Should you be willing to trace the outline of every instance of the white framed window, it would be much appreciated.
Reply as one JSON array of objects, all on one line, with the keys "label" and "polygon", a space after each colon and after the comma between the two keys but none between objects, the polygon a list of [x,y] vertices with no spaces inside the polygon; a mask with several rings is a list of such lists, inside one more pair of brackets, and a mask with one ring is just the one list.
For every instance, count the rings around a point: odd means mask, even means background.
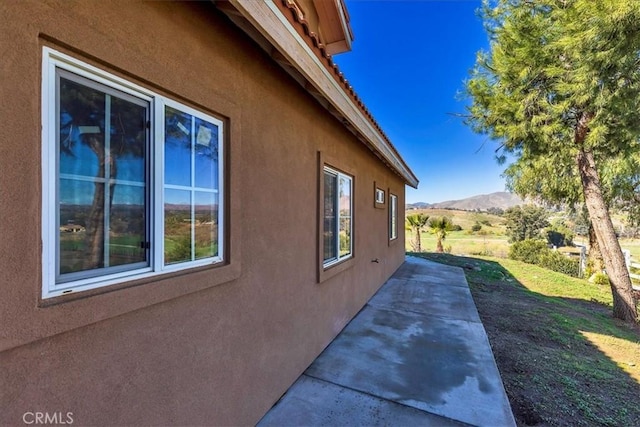
[{"label": "white framed window", "polygon": [[389,240],[395,240],[398,236],[398,221],[397,200],[397,196],[390,193],[389,196],[390,203],[389,204]]},{"label": "white framed window", "polygon": [[100,287],[175,270],[217,263],[223,260],[224,209],[223,178],[224,124],[220,120],[45,46],[43,53],[42,118],[42,144],[43,194],[42,213],[43,267],[43,298]]},{"label": "white framed window", "polygon": [[378,204],[384,204],[385,202],[385,191],[381,189],[377,188],[375,188],[375,202]]},{"label": "white framed window", "polygon": [[328,267],[352,256],[353,239],[352,226],[352,213],[353,207],[352,192],[353,182],[352,177],[329,167],[325,166],[323,170],[324,187],[323,202],[323,267]]}]

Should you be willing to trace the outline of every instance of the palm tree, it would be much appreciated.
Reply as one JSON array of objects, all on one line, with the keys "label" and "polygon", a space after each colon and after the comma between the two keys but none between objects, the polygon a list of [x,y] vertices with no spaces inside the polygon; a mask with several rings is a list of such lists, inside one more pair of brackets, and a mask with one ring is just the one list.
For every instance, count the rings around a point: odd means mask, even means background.
[{"label": "palm tree", "polygon": [[406,223],[407,229],[414,231],[414,239],[412,243],[411,242],[412,248],[415,252],[421,252],[421,233],[422,229],[426,226],[430,216],[421,213],[419,214],[414,214],[406,216]]},{"label": "palm tree", "polygon": [[447,231],[450,230],[453,223],[449,218],[445,217],[441,217],[432,219],[429,223],[432,232],[436,235],[437,241],[437,245],[436,252],[440,253],[444,252],[442,242],[446,239]]}]

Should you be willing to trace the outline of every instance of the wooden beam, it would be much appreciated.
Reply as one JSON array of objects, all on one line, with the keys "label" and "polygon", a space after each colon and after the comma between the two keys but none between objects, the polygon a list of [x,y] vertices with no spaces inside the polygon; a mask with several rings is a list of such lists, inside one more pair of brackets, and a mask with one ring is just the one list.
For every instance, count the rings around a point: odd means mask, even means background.
[{"label": "wooden beam", "polygon": [[242,14],[227,0],[213,0],[217,8],[224,12],[225,14],[229,15],[242,16]]}]

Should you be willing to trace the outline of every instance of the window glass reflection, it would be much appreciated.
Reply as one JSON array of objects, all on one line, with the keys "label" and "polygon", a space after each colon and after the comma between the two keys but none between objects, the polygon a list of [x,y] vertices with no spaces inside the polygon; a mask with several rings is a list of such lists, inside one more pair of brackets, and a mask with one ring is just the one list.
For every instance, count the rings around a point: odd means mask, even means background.
[{"label": "window glass reflection", "polygon": [[147,251],[142,247],[142,243],[147,241],[146,232],[146,217],[144,201],[145,197],[145,187],[118,184],[113,187],[113,206],[110,212],[109,227],[109,265],[113,266],[146,261]]},{"label": "window glass reflection", "polygon": [[196,118],[195,123],[196,134],[194,147],[195,151],[195,157],[194,161],[195,167],[195,187],[215,189],[218,188],[218,127],[202,119]]},{"label": "window glass reflection", "polygon": [[393,239],[397,238],[397,196],[393,195],[390,196],[391,207],[390,218],[391,216],[390,231],[390,238]]},{"label": "window glass reflection", "polygon": [[64,78],[60,78],[59,100],[60,104],[59,125],[59,142],[60,162],[59,167],[60,173],[91,177],[100,176],[100,164],[104,162],[104,154],[105,103],[106,97],[105,93]]},{"label": "window glass reflection", "polygon": [[347,255],[351,253],[351,218],[341,218],[340,221],[339,239],[340,249],[340,257]]},{"label": "window glass reflection", "polygon": [[330,260],[337,257],[337,248],[335,236],[337,221],[337,200],[335,191],[337,186],[337,176],[326,171],[324,174],[324,225],[323,236],[324,246],[323,244],[324,261]]},{"label": "window glass reflection", "polygon": [[195,192],[195,206],[194,210],[195,218],[194,226],[195,230],[195,259],[206,258],[218,255],[218,205],[217,194],[209,192]]},{"label": "window glass reflection", "polygon": [[[87,256],[89,251],[87,231],[96,184],[91,182],[60,179],[59,227],[59,268],[60,274],[89,270],[101,267],[103,262]],[[105,231],[102,226],[97,231]],[[99,186],[104,184],[97,184]]]},{"label": "window glass reflection", "polygon": [[351,253],[351,179],[344,176],[340,175],[339,182],[339,196],[340,214],[339,235],[340,257],[347,255]]},{"label": "window glass reflection", "polygon": [[339,183],[339,190],[340,216],[350,216],[351,208],[351,180],[343,176],[340,176]]},{"label": "window glass reflection", "polygon": [[191,186],[191,162],[192,140],[192,116],[186,113],[182,112],[170,107],[166,107],[165,118],[165,184]]},{"label": "window glass reflection", "polygon": [[166,189],[165,193],[164,214],[165,218],[164,225],[165,229],[164,244],[164,256],[165,264],[168,264],[192,260],[191,223],[192,225],[191,212],[191,191],[171,189]]},{"label": "window glass reflection", "polygon": [[[147,148],[147,131],[148,103],[117,91],[102,91],[95,88],[96,84],[77,77],[78,82],[60,75],[58,92],[59,106],[58,132],[59,164],[58,209],[59,244],[58,259],[59,275],[74,273],[142,262],[147,262],[146,250],[140,250],[141,244],[147,240],[145,155]],[[133,186],[126,186],[123,182],[140,183]],[[102,273],[94,272],[85,276],[94,276]]]},{"label": "window glass reflection", "polygon": [[132,103],[114,96],[110,96],[110,107],[111,115],[109,148],[112,160],[109,174],[112,179],[124,180],[143,183],[145,179],[145,166],[147,109],[143,106]]}]

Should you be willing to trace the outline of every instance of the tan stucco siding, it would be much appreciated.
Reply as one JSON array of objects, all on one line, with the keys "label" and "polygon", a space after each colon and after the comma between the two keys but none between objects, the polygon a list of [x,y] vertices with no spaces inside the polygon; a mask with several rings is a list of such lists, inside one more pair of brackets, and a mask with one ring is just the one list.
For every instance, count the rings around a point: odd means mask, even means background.
[{"label": "tan stucco siding", "polygon": [[[3,54],[0,113],[4,123],[0,143],[0,325],[0,408],[0,424],[20,424],[25,411],[73,412],[75,424],[218,425],[254,424],[404,260],[404,184],[250,40],[209,3],[21,1],[0,3],[0,50]],[[48,46],[225,120],[228,136],[230,265],[172,274],[48,302],[41,300],[41,104],[42,46]],[[318,284],[318,152],[335,167],[354,173],[354,258],[349,268]],[[388,209],[374,209],[373,183],[398,195],[398,241],[388,245]]]}]

